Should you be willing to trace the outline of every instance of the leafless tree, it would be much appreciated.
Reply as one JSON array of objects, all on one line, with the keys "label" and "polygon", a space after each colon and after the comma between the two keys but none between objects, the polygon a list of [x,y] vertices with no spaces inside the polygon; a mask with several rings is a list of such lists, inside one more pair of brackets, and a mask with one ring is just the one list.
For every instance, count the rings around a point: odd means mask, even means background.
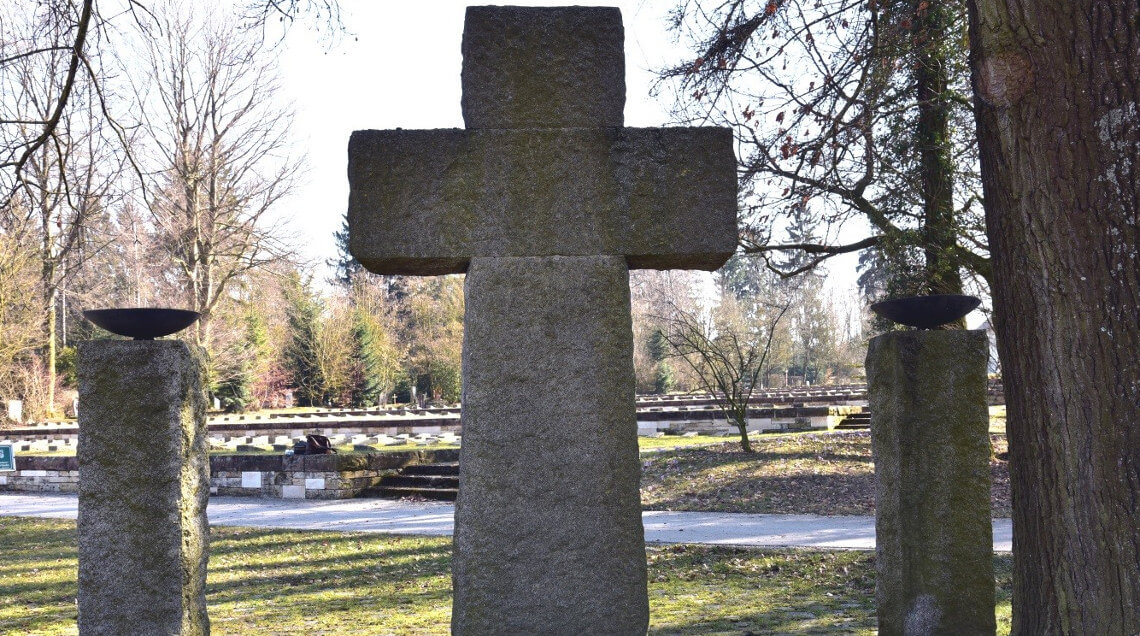
[{"label": "leafless tree", "polygon": [[193,17],[189,9],[170,3],[154,14],[159,27],[145,41],[146,74],[134,87],[141,109],[145,140],[137,154],[148,178],[144,188],[160,244],[174,266],[170,274],[180,280],[187,307],[203,314],[195,331],[197,343],[210,348],[211,315],[233,284],[249,272],[287,254],[282,225],[271,214],[294,186],[300,163],[289,155],[287,139],[292,113],[278,106],[276,68],[254,33],[233,30],[220,21]]},{"label": "leafless tree", "polygon": [[[0,23],[0,83],[5,89],[0,118],[0,170],[6,206],[21,188],[25,170],[36,155],[57,141],[61,125],[71,105],[76,86],[91,78],[94,69],[88,56],[92,33],[92,23],[96,22],[94,0],[79,2],[59,1],[35,3],[29,15],[27,3],[7,2],[3,9],[6,19]],[[34,102],[21,98],[22,88],[27,82],[27,68],[35,68],[43,74],[41,79],[46,88]]]},{"label": "leafless tree", "polygon": [[35,348],[39,341],[38,303],[35,295],[28,293],[29,288],[34,289],[37,280],[36,249],[19,239],[23,232],[11,223],[5,223],[0,235],[0,397],[19,397],[21,390],[18,373],[18,366]]},{"label": "leafless tree", "polygon": [[971,61],[977,97],[977,121],[989,238],[994,248],[994,315],[1007,404],[1014,545],[1011,634],[1140,634],[1140,320],[1140,106],[1140,5],[1134,0],[1043,0],[1029,4],[1013,0],[971,0]]},{"label": "leafless tree", "polygon": [[[672,25],[691,55],[663,72],[658,90],[676,96],[675,112],[680,121],[730,126],[736,131],[744,206],[741,248],[763,257],[771,268],[788,277],[807,271],[834,255],[873,249],[908,289],[901,293],[960,292],[962,268],[983,278],[989,277],[988,251],[981,220],[965,46],[965,4],[960,0],[730,0],[726,1],[678,0]],[[795,217],[818,231],[813,236],[796,227]]]},{"label": "leafless tree", "polygon": [[[108,134],[97,96],[90,83],[79,83],[71,87],[68,110],[53,113],[59,101],[57,77],[69,63],[72,54],[64,50],[46,50],[36,54],[8,60],[3,77],[5,92],[4,106],[31,116],[31,121],[9,122],[8,132],[16,132],[17,138],[30,139],[35,138],[41,122],[55,119],[50,140],[22,157],[23,165],[12,196],[8,200],[8,208],[24,210],[30,222],[22,225],[31,232],[20,240],[36,242],[39,246],[42,346],[46,377],[44,392],[47,412],[51,412],[54,400],[59,293],[69,271],[67,265],[79,267],[101,239],[92,232],[92,219],[105,212],[123,167],[122,155]],[[52,29],[59,26],[49,21],[45,23],[24,23],[9,33],[29,33],[38,28]]]},{"label": "leafless tree", "polygon": [[790,297],[743,303],[730,293],[724,293],[714,308],[676,293],[668,303],[667,311],[654,317],[669,345],[671,357],[681,360],[698,378],[703,389],[711,393],[727,419],[738,428],[743,452],[752,453],[747,428],[749,402],[754,391],[762,385],[761,380],[779,323],[791,305]]},{"label": "leafless tree", "polygon": [[[128,148],[127,127],[119,123],[116,113],[130,112],[136,104],[118,102],[112,76],[100,62],[101,54],[128,54],[121,48],[131,41],[130,31],[140,32],[145,37],[157,28],[156,11],[163,0],[126,0],[115,4],[93,0],[45,0],[32,3],[25,0],[0,0],[0,86],[9,87],[14,66],[23,61],[53,56],[60,62],[44,79],[53,85],[52,99],[36,111],[25,110],[6,98],[6,92],[0,92],[0,209],[10,206],[8,200],[18,192],[27,166],[34,156],[57,140],[61,123],[73,104],[73,96],[84,87],[97,97],[98,107],[105,124],[118,135],[124,148]],[[260,37],[266,24],[277,23],[287,27],[300,20],[335,34],[344,32],[338,0],[236,0],[240,25],[243,32]],[[107,12],[101,11],[105,4],[111,4]]]}]

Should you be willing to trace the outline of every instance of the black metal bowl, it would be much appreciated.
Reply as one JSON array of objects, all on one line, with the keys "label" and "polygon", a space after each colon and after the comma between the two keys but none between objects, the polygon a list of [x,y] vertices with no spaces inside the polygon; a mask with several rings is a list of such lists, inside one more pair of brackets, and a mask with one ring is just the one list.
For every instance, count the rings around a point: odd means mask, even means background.
[{"label": "black metal bowl", "polygon": [[83,315],[94,324],[109,332],[139,340],[150,340],[175,333],[188,327],[200,317],[200,313],[188,310],[164,308],[119,308],[115,309],[99,309],[83,311]]},{"label": "black metal bowl", "polygon": [[905,297],[872,304],[870,308],[876,314],[894,322],[922,329],[931,329],[960,319],[976,308],[981,302],[979,298],[966,295],[946,294],[936,295]]}]

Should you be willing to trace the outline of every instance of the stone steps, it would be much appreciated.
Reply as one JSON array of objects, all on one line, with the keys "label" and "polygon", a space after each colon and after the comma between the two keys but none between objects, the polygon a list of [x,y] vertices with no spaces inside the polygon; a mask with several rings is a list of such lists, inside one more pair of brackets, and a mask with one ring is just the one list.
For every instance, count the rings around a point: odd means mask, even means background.
[{"label": "stone steps", "polygon": [[362,492],[360,496],[365,497],[398,498],[410,497],[439,500],[454,501],[458,495],[459,477],[459,462],[444,462],[446,463],[414,464],[405,466],[396,475],[383,478],[378,485]]},{"label": "stone steps", "polygon": [[445,463],[415,464],[406,466],[402,469],[401,473],[405,475],[441,475],[454,476],[458,477],[459,473],[459,466],[458,462],[449,462]]},{"label": "stone steps", "polygon": [[393,487],[379,489],[375,492],[371,491],[367,491],[360,496],[372,496],[386,498],[405,498],[409,497],[413,498],[437,500],[444,501],[454,501],[457,497],[457,491],[429,488]]},{"label": "stone steps", "polygon": [[398,475],[383,478],[380,485],[381,488],[409,488],[439,490],[458,490],[458,477],[452,476],[418,475]]},{"label": "stone steps", "polygon": [[871,428],[871,414],[865,411],[864,412],[851,414],[844,418],[835,428],[837,430],[863,430]]}]

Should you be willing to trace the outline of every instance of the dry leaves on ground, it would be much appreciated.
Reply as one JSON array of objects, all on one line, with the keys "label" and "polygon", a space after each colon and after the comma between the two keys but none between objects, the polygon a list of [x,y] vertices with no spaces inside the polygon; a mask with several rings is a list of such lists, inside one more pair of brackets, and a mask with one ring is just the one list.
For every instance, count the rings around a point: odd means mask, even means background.
[{"label": "dry leaves on ground", "polygon": [[[728,442],[715,446],[673,451],[646,458],[643,462],[642,501],[645,509],[791,514],[846,515],[874,515],[874,472],[869,431],[762,436],[752,442],[756,453],[744,454],[736,442]],[[1008,517],[1010,513],[1008,471],[1006,462],[995,457],[991,459],[993,512],[996,517]],[[991,438],[995,456],[1006,451],[1005,435],[993,434]]]}]

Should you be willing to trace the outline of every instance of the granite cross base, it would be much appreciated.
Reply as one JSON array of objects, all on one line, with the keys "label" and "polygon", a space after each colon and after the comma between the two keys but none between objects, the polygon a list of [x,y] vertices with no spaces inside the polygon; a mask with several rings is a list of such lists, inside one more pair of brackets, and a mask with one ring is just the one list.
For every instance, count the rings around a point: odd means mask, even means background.
[{"label": "granite cross base", "polygon": [[209,466],[206,448],[205,395],[202,389],[202,367],[200,359],[181,341],[123,341],[103,340],[80,343],[78,359],[80,410],[77,454],[79,465],[78,544],[78,626],[81,636],[136,634],[197,635],[210,633],[205,600],[208,532],[206,510],[209,488]]},{"label": "granite cross base", "polygon": [[463,399],[464,437],[456,511],[453,632],[483,634],[624,634],[645,633],[648,622],[644,541],[639,494],[640,468],[636,435],[628,270],[621,257],[559,257],[473,258],[467,277],[463,368],[465,376]]},{"label": "granite cross base", "polygon": [[880,335],[870,341],[866,362],[876,485],[876,597],[879,633],[885,636],[940,634],[993,634],[996,629],[990,491],[991,486],[988,408],[986,400],[988,341],[983,331],[899,331]]}]

